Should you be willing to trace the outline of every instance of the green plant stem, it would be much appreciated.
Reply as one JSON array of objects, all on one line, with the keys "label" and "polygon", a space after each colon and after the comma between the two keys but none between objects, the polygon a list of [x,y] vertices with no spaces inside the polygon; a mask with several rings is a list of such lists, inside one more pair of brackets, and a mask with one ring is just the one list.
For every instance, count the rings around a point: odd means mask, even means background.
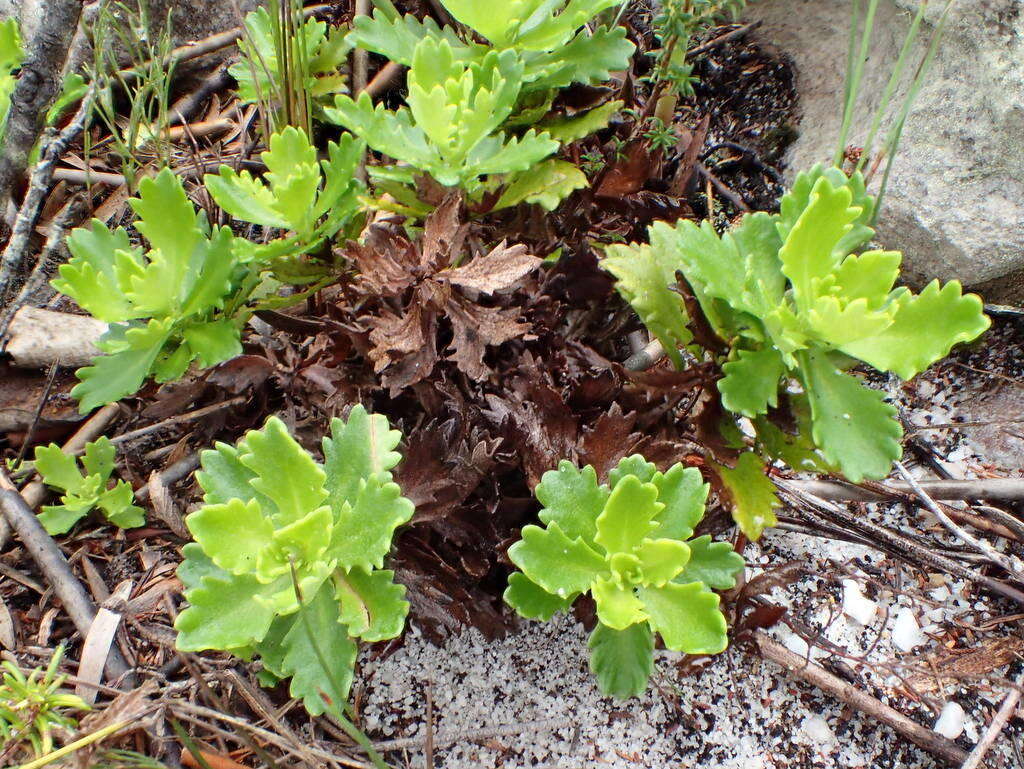
[{"label": "green plant stem", "polygon": [[[869,54],[874,22],[879,0],[870,0],[864,23],[864,28],[860,42],[859,50],[854,61],[853,47],[851,44],[851,54],[849,63],[852,64],[852,71],[848,71],[848,84],[846,90],[846,102],[844,106],[843,120],[836,152],[834,159],[834,165],[841,167],[845,154],[846,147],[854,115],[862,78]],[[855,8],[859,5],[859,0],[855,0],[854,4]],[[851,35],[855,35],[857,30],[851,29]]]},{"label": "green plant stem", "polygon": [[17,769],[40,769],[60,759],[109,736],[131,725],[133,721],[124,721],[110,725],[76,741],[23,765]]}]

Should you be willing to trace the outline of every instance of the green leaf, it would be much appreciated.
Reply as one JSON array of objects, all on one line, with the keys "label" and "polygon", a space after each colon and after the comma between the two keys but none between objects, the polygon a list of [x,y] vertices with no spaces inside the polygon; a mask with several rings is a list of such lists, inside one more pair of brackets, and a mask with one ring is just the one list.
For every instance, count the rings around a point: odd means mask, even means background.
[{"label": "green leaf", "polygon": [[387,418],[382,415],[370,415],[363,406],[357,404],[351,411],[346,421],[335,417],[331,422],[331,438],[323,438],[324,468],[331,506],[338,514],[345,500],[353,503],[360,489],[360,482],[393,469],[401,460],[401,454],[395,450],[401,439],[401,432],[391,429]]},{"label": "green leaf", "polygon": [[640,544],[657,527],[653,520],[665,507],[658,500],[658,488],[654,484],[642,482],[634,476],[628,476],[615,485],[601,515],[596,519],[597,531],[594,541],[608,553],[629,553],[636,549]]},{"label": "green leaf", "polygon": [[689,539],[697,525],[703,518],[705,511],[705,505],[710,488],[704,481],[700,472],[697,468],[686,468],[677,463],[665,473],[655,473],[650,482],[658,488],[658,501],[666,507],[654,518],[656,526],[651,533],[651,538],[665,538],[683,540]]},{"label": "green leaf", "polygon": [[[323,696],[334,706],[341,710],[348,697],[357,653],[356,644],[350,639],[346,627],[339,622],[338,608],[329,585],[324,585],[311,599],[307,599],[299,610],[303,616],[296,616],[282,643],[284,653],[280,664],[282,673],[291,676],[290,696],[301,698],[308,712],[315,716],[322,715],[327,709]],[[321,659],[333,668],[325,672]],[[341,689],[334,689],[335,681]]]},{"label": "green leaf", "polygon": [[198,324],[190,326],[183,332],[184,339],[199,358],[201,366],[208,368],[241,355],[243,351],[238,328],[231,321],[223,320],[214,322]]},{"label": "green leaf", "polygon": [[808,205],[790,231],[779,253],[783,271],[792,284],[796,304],[800,311],[808,312],[817,297],[816,284],[830,276],[838,266],[843,254],[836,251],[838,245],[862,213],[862,209],[851,206],[852,194],[846,186],[834,187],[824,176],[814,186]]},{"label": "green leaf", "polygon": [[662,587],[642,587],[637,591],[648,615],[651,627],[660,634],[667,648],[689,654],[716,654],[724,651],[728,644],[726,620],[719,609],[719,597],[705,588],[700,582],[685,584],[671,583]]},{"label": "green leaf", "polygon": [[399,17],[390,17],[379,8],[370,16],[363,15],[356,17],[349,37],[352,43],[358,47],[381,55],[396,63],[408,66],[412,64],[413,53],[420,42],[427,38],[445,39],[459,60],[481,59],[486,49],[482,46],[466,44],[458,38],[451,27],[439,27],[432,17],[428,16],[422,21],[410,14]]},{"label": "green leaf", "polygon": [[270,417],[262,431],[250,431],[245,437],[238,460],[256,475],[249,482],[253,488],[273,501],[276,507],[274,518],[276,526],[284,526],[303,518],[307,514],[323,505],[327,498],[324,472],[291,436],[283,422],[276,417]]},{"label": "green leaf", "polygon": [[642,584],[650,586],[662,586],[676,577],[686,566],[691,556],[689,547],[686,543],[673,539],[649,539],[642,542],[636,553],[640,563],[640,567],[643,577]]},{"label": "green leaf", "polygon": [[803,383],[811,406],[813,438],[828,461],[840,467],[844,475],[855,484],[865,479],[880,479],[889,474],[892,465],[901,455],[902,428],[897,420],[895,407],[885,402],[885,395],[862,384],[855,378],[840,371],[824,352],[811,350],[800,354]]},{"label": "green leaf", "polygon": [[851,301],[864,298],[871,309],[879,309],[888,299],[899,273],[902,256],[900,252],[872,251],[856,256],[851,254],[840,265],[833,276],[834,290],[838,295]]},{"label": "green leaf", "polygon": [[544,162],[532,169],[514,176],[493,210],[501,210],[523,203],[538,204],[547,211],[552,211],[575,190],[586,188],[590,184],[581,170],[567,161],[553,159]]},{"label": "green leaf", "polygon": [[600,623],[614,630],[622,630],[636,623],[644,622],[647,618],[643,605],[634,593],[634,588],[631,584],[624,586],[614,579],[601,577],[595,580],[592,586],[592,593],[596,606],[597,613]]},{"label": "green leaf", "polygon": [[522,531],[522,539],[508,550],[509,559],[532,581],[548,592],[564,598],[574,594],[588,591],[595,580],[609,572],[604,557],[597,553],[579,538],[569,539],[557,524],[553,522],[545,529],[535,526],[526,526]]},{"label": "green leaf", "polygon": [[838,243],[835,250],[836,257],[840,259],[870,241],[875,231],[869,226],[874,216],[875,203],[873,198],[867,193],[864,179],[860,172],[848,176],[839,168],[818,164],[808,171],[800,172],[794,181],[793,188],[781,199],[781,211],[778,221],[778,229],[781,237],[785,239],[809,204],[814,190],[820,179],[825,178],[834,188],[845,187],[851,192],[851,206],[862,209],[860,215],[855,219],[851,228]]},{"label": "green leaf", "polygon": [[80,382],[71,392],[79,401],[79,412],[85,414],[100,406],[115,402],[138,391],[171,334],[170,324],[153,321],[145,327],[134,327],[117,331],[112,337],[110,332],[101,339],[100,346],[102,350],[104,342],[116,339],[116,345],[124,348],[113,354],[103,355],[95,359],[92,365],[78,370],[76,374]]},{"label": "green leaf", "polygon": [[776,525],[775,508],[781,505],[776,493],[774,485],[766,475],[764,462],[758,455],[751,452],[745,452],[740,455],[735,468],[714,464],[714,469],[728,492],[730,497],[733,518],[747,537],[753,541],[759,539],[764,529]]},{"label": "green leaf", "polygon": [[578,470],[571,462],[562,459],[557,470],[547,471],[535,490],[536,497],[544,507],[539,514],[540,520],[546,524],[556,523],[569,539],[579,538],[588,543],[593,542],[596,534],[596,518],[605,507],[609,494],[608,488],[598,485],[595,469],[591,465]]},{"label": "green leaf", "polygon": [[623,108],[624,102],[620,100],[608,102],[581,115],[544,122],[538,125],[538,129],[548,133],[554,140],[567,145],[586,137],[605,128],[613,117]]},{"label": "green leaf", "polygon": [[602,266],[616,278],[616,289],[631,306],[651,333],[661,342],[667,354],[679,370],[684,366],[678,349],[693,340],[688,327],[689,319],[682,296],[671,288],[676,285],[675,271],[681,266],[671,258],[671,254],[656,250],[649,246],[628,246],[614,245],[606,248]]},{"label": "green leaf", "polygon": [[567,610],[576,598],[576,594],[570,595],[563,598],[548,592],[533,582],[523,572],[514,572],[509,578],[507,587],[503,596],[506,603],[513,608],[522,616],[528,619],[546,621],[551,619],[556,613]]},{"label": "green leaf", "polygon": [[37,516],[47,533],[54,536],[64,534],[71,530],[77,522],[89,513],[84,505],[69,506],[65,505],[44,506],[41,513]]},{"label": "green leaf", "polygon": [[45,484],[74,494],[82,490],[85,480],[74,456],[66,454],[56,443],[48,446],[36,446],[33,466],[42,477]]},{"label": "green leaf", "polygon": [[263,638],[273,619],[274,611],[256,598],[280,589],[280,585],[264,586],[252,575],[233,575],[228,578],[209,575],[203,577],[199,586],[188,591],[186,598],[190,605],[176,618],[175,628],[178,632],[177,646],[180,651],[194,652],[212,649],[230,649],[249,646]]},{"label": "green leaf", "polygon": [[289,221],[276,210],[274,194],[269,187],[253,177],[249,171],[237,172],[229,166],[223,165],[216,174],[207,174],[204,178],[205,186],[216,204],[226,213],[236,219],[261,225],[266,227],[289,228]]},{"label": "green leaf", "polygon": [[93,220],[90,228],[83,227],[74,230],[67,238],[67,245],[73,259],[59,268],[60,277],[52,282],[55,289],[73,298],[79,306],[98,319],[109,323],[126,321],[136,317],[136,313],[121,284],[122,277],[116,265],[115,254],[123,252],[130,261],[141,262],[141,253],[132,247],[127,232],[122,228],[111,231],[100,220]]},{"label": "green leaf", "polygon": [[381,473],[359,481],[359,487],[350,504],[347,500],[336,514],[335,536],[330,546],[330,555],[344,568],[380,568],[389,551],[394,531],[413,517],[414,504],[403,496],[397,483],[391,482],[389,473]]},{"label": "green leaf", "polygon": [[233,498],[224,504],[209,504],[187,517],[187,527],[203,550],[219,568],[236,575],[256,572],[257,555],[273,543],[273,526],[261,509],[259,502],[253,499],[246,502],[238,498]]},{"label": "green leaf", "polygon": [[634,476],[644,483],[653,482],[658,473],[657,468],[653,463],[648,461],[641,455],[635,454],[622,458],[613,469],[608,472],[608,486],[613,490],[623,479]]},{"label": "green leaf", "polygon": [[105,518],[112,524],[120,528],[133,528],[143,526],[145,522],[145,513],[142,508],[134,505],[134,492],[131,486],[123,481],[118,481],[113,488],[102,493],[96,500],[96,506],[102,511]]},{"label": "green leaf", "polygon": [[394,572],[383,570],[366,571],[360,568],[355,568],[335,579],[336,598],[340,606],[340,619],[348,628],[349,633],[366,641],[374,642],[394,638],[401,634],[409,608],[408,602],[404,599],[406,591],[404,586],[394,583]]},{"label": "green leaf", "polygon": [[772,348],[766,348],[761,350],[739,350],[735,359],[725,363],[722,368],[726,376],[718,382],[718,388],[721,394],[724,407],[730,411],[752,418],[767,413],[769,407],[777,407],[779,384],[780,380],[786,372],[785,364],[778,351]]},{"label": "green leaf", "polygon": [[689,541],[690,558],[682,572],[674,580],[681,584],[700,582],[715,590],[729,590],[736,586],[736,575],[743,570],[745,563],[743,557],[734,551],[729,542],[713,542],[709,534]]},{"label": "green leaf", "polygon": [[912,378],[948,354],[954,345],[974,340],[988,329],[991,323],[985,314],[982,300],[974,294],[962,295],[959,282],[954,281],[941,286],[938,281],[933,281],[918,296],[903,291],[893,302],[889,309],[893,316],[891,326],[870,338],[860,339],[840,346],[841,351],[866,362],[878,369],[892,372],[904,379]]},{"label": "green leaf", "polygon": [[602,692],[619,699],[625,699],[642,694],[653,671],[653,658],[654,640],[650,629],[646,623],[635,624],[622,630],[614,630],[598,623],[587,642],[591,651],[590,669],[597,678]]}]

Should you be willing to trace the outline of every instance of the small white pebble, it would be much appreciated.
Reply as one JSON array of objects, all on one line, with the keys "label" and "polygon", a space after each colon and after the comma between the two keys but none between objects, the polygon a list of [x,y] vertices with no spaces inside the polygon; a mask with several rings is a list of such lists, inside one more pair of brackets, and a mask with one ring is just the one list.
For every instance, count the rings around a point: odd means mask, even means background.
[{"label": "small white pebble", "polygon": [[901,651],[909,652],[928,641],[922,632],[913,611],[907,607],[900,607],[891,634],[891,639],[894,646]]},{"label": "small white pebble", "polygon": [[812,714],[804,718],[801,725],[801,730],[811,742],[822,747],[827,748],[833,746],[836,742],[836,737],[825,718],[820,715]]},{"label": "small white pebble", "polygon": [[962,707],[956,701],[949,701],[944,706],[934,726],[934,731],[951,740],[956,739],[963,733],[965,725],[965,713]]},{"label": "small white pebble", "polygon": [[843,612],[855,621],[862,625],[868,625],[875,617],[877,610],[877,605],[871,600],[864,596],[858,583],[851,579],[845,579],[843,583]]}]

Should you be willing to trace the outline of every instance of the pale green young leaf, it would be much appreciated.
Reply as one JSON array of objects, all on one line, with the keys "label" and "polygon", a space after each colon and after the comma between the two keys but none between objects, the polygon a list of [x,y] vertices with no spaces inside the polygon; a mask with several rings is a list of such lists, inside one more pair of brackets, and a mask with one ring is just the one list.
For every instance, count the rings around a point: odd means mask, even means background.
[{"label": "pale green young leaf", "polygon": [[691,556],[690,549],[687,543],[674,539],[647,539],[642,542],[635,552],[640,562],[640,569],[643,576],[643,584],[650,586],[662,586],[675,578],[686,566]]},{"label": "pale green young leaf", "polygon": [[208,504],[187,517],[187,527],[204,552],[219,568],[236,575],[255,573],[258,554],[273,544],[273,526],[262,510],[258,501],[254,499],[246,502],[239,498],[232,498],[223,504]]},{"label": "pale green young leaf", "polygon": [[569,539],[581,538],[585,542],[593,542],[596,534],[596,519],[604,508],[609,496],[608,488],[598,484],[596,470],[589,465],[579,469],[566,460],[562,460],[556,470],[546,472],[535,490],[536,497],[543,507],[539,514],[540,520],[546,524],[556,523]]},{"label": "pale green young leaf", "polygon": [[409,109],[401,108],[393,112],[387,110],[382,103],[375,106],[369,94],[362,92],[356,102],[346,96],[337,97],[333,108],[325,108],[325,114],[331,122],[343,126],[366,142],[368,146],[378,152],[421,169],[428,170],[439,162],[437,150],[430,144],[424,131],[413,123]]},{"label": "pale green young leaf", "polygon": [[682,368],[682,357],[678,349],[693,340],[688,326],[689,318],[682,295],[672,289],[677,283],[676,270],[680,265],[671,258],[672,254],[644,245],[614,245],[606,248],[601,265],[616,278],[616,289],[632,307],[646,327],[661,343],[667,354],[678,369]]},{"label": "pale green young leaf", "polygon": [[559,144],[546,133],[538,133],[532,128],[520,137],[515,136],[507,138],[501,133],[482,139],[467,156],[465,169],[462,173],[462,178],[474,178],[481,175],[492,174],[500,174],[525,171],[555,153],[559,148]]},{"label": "pale green young leaf", "polygon": [[344,568],[380,568],[389,551],[395,530],[412,518],[414,511],[413,503],[401,495],[401,490],[397,484],[391,481],[389,473],[381,473],[360,480],[353,498],[342,503],[340,510],[334,509],[336,525],[328,554]]},{"label": "pale green young leaf", "polygon": [[717,383],[724,407],[730,411],[752,418],[767,412],[769,408],[777,406],[780,380],[786,372],[786,366],[778,351],[772,348],[767,348],[760,350],[738,350],[735,358],[724,364],[722,369],[725,376]]},{"label": "pale green young leaf", "polygon": [[905,291],[896,297],[888,309],[892,316],[892,324],[869,339],[864,338],[838,345],[842,351],[868,363],[878,369],[892,372],[903,379],[910,379],[947,355],[955,344],[974,340],[988,329],[991,322],[985,314],[982,300],[975,294],[963,295],[959,282],[953,281],[942,286],[934,280],[918,296]]},{"label": "pale green young leaf", "polygon": [[386,570],[366,571],[360,568],[354,568],[335,578],[335,596],[340,607],[340,621],[346,625],[350,635],[369,642],[375,642],[395,638],[401,634],[410,605],[405,599],[406,588],[394,582],[394,572]]},{"label": "pale green young leaf", "polygon": [[105,436],[101,436],[97,440],[87,443],[81,461],[86,475],[99,475],[104,482],[111,477],[115,466],[116,449],[111,441]]},{"label": "pale green young leaf", "polygon": [[633,585],[622,585],[617,579],[601,577],[593,582],[591,589],[599,622],[614,630],[622,630],[634,624],[648,620],[644,610],[644,606],[636,596]]},{"label": "pale green young leaf", "polygon": [[131,246],[127,233],[122,227],[112,231],[98,220],[93,220],[90,228],[82,227],[74,230],[67,238],[67,246],[73,258],[58,269],[60,277],[51,282],[55,289],[73,298],[80,307],[98,319],[110,323],[127,321],[138,316],[131,303],[124,294],[119,282],[119,274],[114,256],[118,252],[124,252],[134,261],[142,261],[141,252]]},{"label": "pale green young leaf", "polygon": [[524,77],[528,84],[523,88],[530,91],[565,87],[573,83],[592,85],[608,82],[614,72],[626,70],[636,49],[634,44],[627,39],[627,30],[622,26],[610,28],[602,26],[591,32],[582,30],[569,42],[550,51],[525,56],[526,65]]},{"label": "pale green young leaf", "polygon": [[131,486],[124,481],[118,481],[114,487],[101,493],[96,500],[96,507],[100,509],[107,521],[120,528],[135,528],[145,525],[145,513],[143,509],[133,504],[134,500],[134,492]]},{"label": "pale green young leaf", "polygon": [[743,570],[745,564],[742,556],[736,552],[728,542],[714,542],[708,534],[689,541],[690,557],[683,570],[674,580],[681,584],[700,582],[715,590],[729,590],[735,587],[737,574]]},{"label": "pale green young leaf", "polygon": [[689,539],[697,525],[703,518],[705,511],[705,505],[710,488],[704,481],[699,470],[695,468],[685,468],[678,463],[664,473],[656,472],[649,481],[658,489],[658,500],[665,508],[653,518],[656,526],[649,535],[653,538],[666,538],[684,541]]},{"label": "pale green young leaf", "polygon": [[874,235],[874,230],[869,226],[874,216],[875,201],[867,191],[865,181],[861,173],[857,172],[850,176],[837,167],[818,164],[809,170],[800,172],[794,181],[792,188],[783,196],[777,225],[781,237],[785,239],[808,206],[817,183],[824,177],[834,188],[846,187],[851,193],[851,206],[861,209],[860,215],[854,220],[850,229],[838,242],[835,248],[836,259],[841,259],[869,242]]},{"label": "pale green young leaf", "polygon": [[571,163],[562,160],[552,159],[542,163],[535,168],[513,176],[493,210],[501,210],[523,203],[538,204],[547,211],[552,211],[575,190],[587,188],[589,182],[581,170]]},{"label": "pale green young leaf", "polygon": [[614,486],[602,512],[596,521],[597,531],[594,541],[608,553],[629,553],[636,549],[656,527],[653,519],[665,508],[658,500],[658,488],[650,483],[644,483],[634,476],[627,476]]},{"label": "pale green young leaf", "polygon": [[239,328],[230,320],[221,320],[213,322],[192,324],[184,329],[183,336],[194,356],[198,357],[201,367],[208,368],[243,354]]},{"label": "pale green young leaf", "polygon": [[[283,654],[280,665],[283,674],[291,677],[289,692],[291,696],[301,698],[306,709],[313,716],[321,715],[329,708],[322,697],[327,696],[333,706],[340,709],[347,699],[353,676],[353,668],[357,654],[357,646],[350,638],[346,628],[339,620],[337,604],[333,598],[330,586],[325,584],[310,598],[304,596],[304,602],[282,642]],[[323,664],[331,665],[330,675],[324,672]],[[333,688],[336,682],[341,691]]]},{"label": "pale green young leaf", "polygon": [[566,145],[591,135],[605,128],[613,117],[623,108],[624,102],[620,100],[608,102],[581,115],[543,122],[536,127],[549,134],[554,140]]},{"label": "pale green young leaf", "polygon": [[34,465],[36,470],[42,477],[45,484],[72,494],[76,494],[81,491],[85,480],[74,456],[67,454],[55,443],[48,446],[37,446],[35,450]]},{"label": "pale green young leaf", "polygon": [[852,301],[844,301],[834,296],[818,296],[804,315],[810,336],[830,348],[839,347],[867,339],[874,339],[892,325],[893,319],[891,312],[872,309],[867,299],[859,298]]},{"label": "pale green young leaf", "polygon": [[715,464],[714,468],[730,497],[732,516],[748,539],[755,541],[759,539],[764,529],[776,525],[777,521],[775,510],[781,504],[776,493],[774,485],[765,474],[765,464],[759,456],[752,452],[744,452],[740,456],[734,468]]},{"label": "pale green young leaf", "polygon": [[331,506],[338,515],[345,500],[354,503],[360,489],[360,482],[383,473],[389,473],[401,460],[401,454],[396,450],[401,440],[401,431],[391,429],[387,417],[378,414],[370,415],[362,405],[353,406],[346,420],[335,417],[331,422],[331,436],[323,438],[324,468]]},{"label": "pale green young leaf", "polygon": [[247,502],[253,499],[258,499],[261,508],[269,517],[276,513],[276,508],[268,498],[258,494],[250,483],[256,476],[254,471],[244,465],[239,459],[240,451],[235,447],[218,441],[214,449],[202,451],[200,457],[202,470],[196,472],[195,476],[205,493],[203,498],[205,505],[224,504],[235,498]]},{"label": "pale green young leaf", "polygon": [[56,536],[69,532],[77,522],[88,514],[88,508],[87,504],[68,504],[44,506],[41,513],[37,516],[39,521],[49,535]]},{"label": "pale green young leaf", "polygon": [[868,479],[884,478],[901,455],[902,428],[897,420],[895,407],[885,402],[885,395],[864,385],[853,376],[840,372],[825,352],[810,350],[800,354],[801,364],[800,371],[812,411],[814,440],[828,461],[841,469],[846,478],[855,483]]},{"label": "pale green young leaf", "polygon": [[546,591],[531,580],[521,572],[515,572],[509,576],[508,585],[503,595],[504,601],[524,618],[543,621],[549,620],[557,613],[568,609],[576,598],[577,594],[568,595],[564,598]]},{"label": "pale green young leaf", "polygon": [[590,670],[597,677],[600,688],[604,694],[621,699],[625,699],[642,694],[653,671],[654,638],[647,623],[634,624],[622,630],[615,630],[598,623],[588,639],[588,646],[591,650]]},{"label": "pale green young leaf", "polygon": [[899,273],[902,256],[901,252],[881,251],[869,251],[858,256],[852,255],[845,258],[833,275],[833,289],[837,295],[852,301],[858,299],[866,299],[871,309],[879,309],[888,299]]},{"label": "pale green young leaf", "polygon": [[508,550],[509,559],[532,581],[548,592],[563,597],[588,591],[596,579],[607,574],[608,568],[603,557],[577,537],[569,539],[554,521],[545,529],[535,526],[526,526],[522,531],[522,539]]},{"label": "pale green young leaf", "polygon": [[249,431],[240,446],[242,450],[239,457],[240,462],[254,472],[255,476],[250,482],[253,488],[273,501],[276,507],[274,521],[276,526],[285,526],[302,518],[325,503],[327,496],[324,471],[292,437],[283,422],[278,417],[270,417],[262,430]]},{"label": "pale green young leaf", "polygon": [[608,473],[608,488],[613,489],[624,479],[634,476],[643,483],[652,483],[658,474],[657,467],[640,454],[634,454],[622,458]]},{"label": "pale green young leaf", "polygon": [[236,219],[265,226],[286,229],[290,226],[288,220],[275,209],[275,195],[265,184],[254,178],[249,171],[237,172],[229,166],[223,165],[216,174],[207,174],[204,178],[205,186],[216,204],[226,213]]},{"label": "pale green young leaf", "polygon": [[852,194],[847,186],[834,187],[827,178],[821,178],[814,186],[807,206],[789,232],[779,252],[783,272],[792,284],[796,306],[802,312],[809,311],[817,297],[816,284],[831,275],[845,254],[837,253],[837,246],[862,213],[862,209],[851,206]]},{"label": "pale green young leaf", "polygon": [[724,651],[728,644],[726,620],[719,608],[720,597],[698,582],[687,584],[671,583],[661,587],[642,587],[637,590],[648,615],[651,627],[660,634],[667,648],[689,654],[716,654]]}]

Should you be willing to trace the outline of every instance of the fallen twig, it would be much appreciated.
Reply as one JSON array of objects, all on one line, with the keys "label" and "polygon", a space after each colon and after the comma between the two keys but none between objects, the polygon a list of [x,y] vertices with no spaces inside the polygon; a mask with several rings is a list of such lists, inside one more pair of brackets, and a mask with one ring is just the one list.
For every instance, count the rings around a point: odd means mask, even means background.
[{"label": "fallen twig", "polygon": [[1022,696],[1022,686],[1024,686],[1024,672],[1016,680],[1015,685],[1007,695],[982,737],[962,764],[961,769],[979,769],[984,758],[1007,724],[1016,712]]},{"label": "fallen twig", "polygon": [[834,675],[818,665],[795,653],[773,640],[762,631],[754,631],[753,636],[756,647],[762,657],[782,667],[791,675],[826,692],[840,701],[885,724],[926,751],[952,765],[959,765],[967,759],[967,753],[950,740],[932,730],[921,725],[848,682]]}]

